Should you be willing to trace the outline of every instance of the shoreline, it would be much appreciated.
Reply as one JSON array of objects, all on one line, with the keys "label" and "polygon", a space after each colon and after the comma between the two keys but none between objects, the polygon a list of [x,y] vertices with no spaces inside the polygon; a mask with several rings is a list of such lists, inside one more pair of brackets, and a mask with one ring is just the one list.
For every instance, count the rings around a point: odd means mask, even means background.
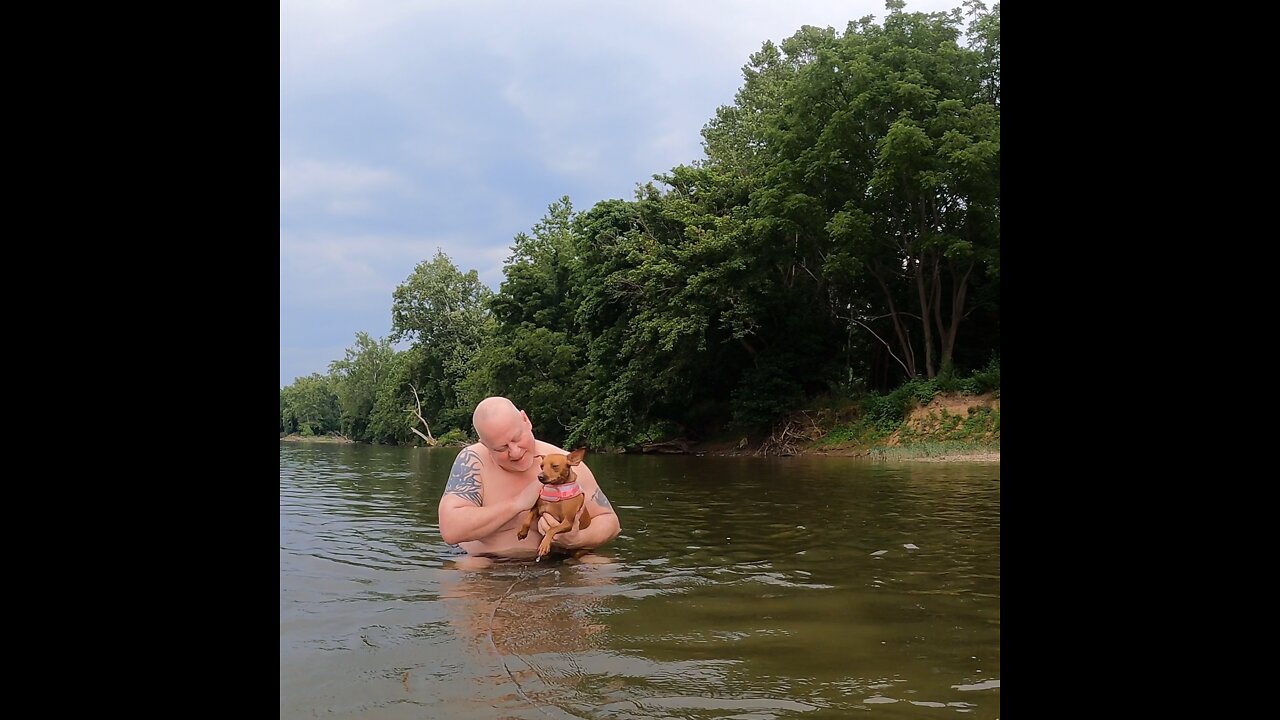
[{"label": "shoreline", "polygon": [[915,458],[905,458],[903,460],[923,462],[1000,462],[1000,453],[997,451],[993,452],[984,452],[969,454],[960,454],[950,455],[930,456]]},{"label": "shoreline", "polygon": [[[971,462],[1000,462],[1000,450],[976,449],[972,452],[954,451],[941,454],[928,454],[923,451],[915,453],[908,447],[894,446],[891,453],[894,457],[887,457],[872,450],[841,451],[819,450],[804,450],[791,455],[766,457],[794,457],[813,456],[842,457],[873,461],[952,463]],[[727,451],[710,449],[699,449],[692,445],[687,452],[630,453],[640,455],[656,455],[661,454],[703,456],[720,456],[725,457],[751,455],[756,453],[736,450]],[[334,444],[358,444],[346,438],[290,435],[279,437],[280,442]]]}]

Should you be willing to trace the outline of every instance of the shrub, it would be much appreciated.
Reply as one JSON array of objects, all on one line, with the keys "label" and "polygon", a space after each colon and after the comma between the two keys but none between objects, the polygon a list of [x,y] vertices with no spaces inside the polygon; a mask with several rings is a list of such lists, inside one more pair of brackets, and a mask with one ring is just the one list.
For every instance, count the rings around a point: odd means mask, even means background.
[{"label": "shrub", "polygon": [[984,368],[973,373],[972,379],[977,388],[976,394],[987,392],[994,392],[998,397],[1000,388],[1000,363],[998,355],[994,355]]},{"label": "shrub", "polygon": [[905,383],[892,393],[891,396],[899,396],[898,400],[904,409],[909,408],[912,400],[922,405],[928,404],[940,390],[938,378],[932,379],[915,378]]},{"label": "shrub", "polygon": [[469,437],[464,431],[455,428],[449,430],[437,438],[437,446],[465,446],[471,442]]},{"label": "shrub", "polygon": [[884,432],[890,432],[903,422],[905,415],[905,407],[896,392],[889,395],[872,395],[864,398],[860,404],[860,409],[865,422],[877,429]]}]

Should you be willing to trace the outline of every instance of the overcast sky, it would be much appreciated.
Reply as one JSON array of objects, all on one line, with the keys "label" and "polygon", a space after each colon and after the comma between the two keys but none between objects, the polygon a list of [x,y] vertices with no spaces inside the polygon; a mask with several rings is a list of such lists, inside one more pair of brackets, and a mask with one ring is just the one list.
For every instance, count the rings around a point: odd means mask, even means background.
[{"label": "overcast sky", "polygon": [[[280,387],[312,373],[325,373],[363,331],[380,340],[390,333],[392,292],[423,262],[442,249],[461,271],[477,270],[482,281],[497,291],[514,236],[531,230],[551,204],[566,194],[579,212],[606,198],[632,199],[635,188],[656,174],[703,158],[700,131],[721,105],[732,104],[748,59],[767,40],[779,43],[807,24],[844,31],[848,22],[872,14],[879,23],[886,14],[883,0],[653,0],[638,2],[593,0],[281,0],[280,32]],[[908,0],[906,10],[928,12],[961,7],[961,0]]]}]

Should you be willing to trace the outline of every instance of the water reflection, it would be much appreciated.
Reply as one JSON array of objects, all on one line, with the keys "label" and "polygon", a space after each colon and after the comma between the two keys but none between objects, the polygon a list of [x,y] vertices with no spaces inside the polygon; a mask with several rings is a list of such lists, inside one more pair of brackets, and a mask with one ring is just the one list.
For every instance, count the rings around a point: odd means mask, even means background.
[{"label": "water reflection", "polygon": [[890,464],[824,458],[661,458],[600,455],[591,464],[622,519],[623,533],[590,564],[571,561],[497,563],[480,570],[461,565],[439,538],[434,511],[455,452],[364,446],[281,446],[281,717],[620,718],[729,718],[844,717],[857,710],[883,717],[915,717],[942,712],[995,718],[999,713],[999,466]]},{"label": "water reflection", "polygon": [[456,636],[463,640],[470,654],[478,659],[497,657],[515,693],[535,706],[574,704],[573,697],[586,675],[582,660],[603,653],[609,598],[615,594],[618,565],[599,555],[586,563],[570,560],[498,563],[474,571],[457,566],[440,576],[440,598]]}]

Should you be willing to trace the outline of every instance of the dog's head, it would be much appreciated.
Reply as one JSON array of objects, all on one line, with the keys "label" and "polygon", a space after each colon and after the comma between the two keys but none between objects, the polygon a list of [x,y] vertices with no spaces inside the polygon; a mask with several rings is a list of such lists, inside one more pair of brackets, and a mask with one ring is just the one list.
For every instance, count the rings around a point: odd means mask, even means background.
[{"label": "dog's head", "polygon": [[573,466],[579,465],[585,455],[586,448],[579,448],[566,455],[557,453],[541,456],[541,467],[538,477],[539,482],[549,485],[558,485],[573,482],[576,478],[576,473],[572,470]]}]

